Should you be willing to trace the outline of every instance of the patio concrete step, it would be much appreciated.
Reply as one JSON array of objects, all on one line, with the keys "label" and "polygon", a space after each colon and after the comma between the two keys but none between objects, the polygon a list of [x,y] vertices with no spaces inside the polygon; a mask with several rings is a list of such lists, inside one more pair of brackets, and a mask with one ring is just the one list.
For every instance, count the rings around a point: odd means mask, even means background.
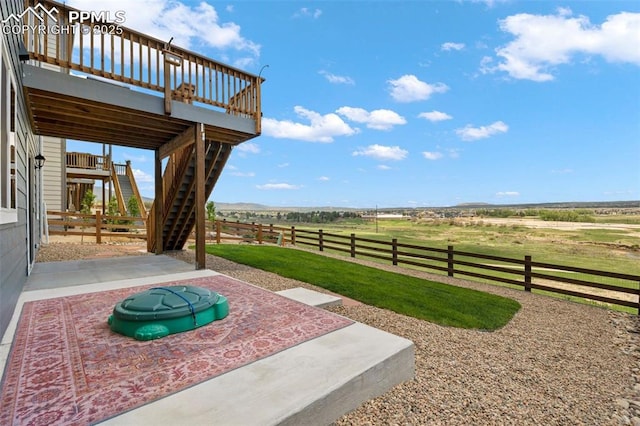
[{"label": "patio concrete step", "polygon": [[300,287],[275,292],[280,295],[306,304],[312,306],[323,308],[331,306],[342,306],[342,298],[340,297]]}]

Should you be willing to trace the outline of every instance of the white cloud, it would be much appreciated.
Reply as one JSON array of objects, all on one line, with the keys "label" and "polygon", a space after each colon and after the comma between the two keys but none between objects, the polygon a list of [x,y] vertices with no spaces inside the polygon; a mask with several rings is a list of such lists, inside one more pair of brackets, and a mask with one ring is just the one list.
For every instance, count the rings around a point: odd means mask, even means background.
[{"label": "white cloud", "polygon": [[502,133],[506,133],[508,130],[508,125],[501,121],[497,121],[487,126],[473,127],[470,125],[465,126],[464,128],[456,129],[456,132],[461,139],[466,141],[470,141],[487,138],[494,135]]},{"label": "white cloud", "polygon": [[331,113],[324,115],[318,113],[304,108],[300,106],[295,106],[294,110],[297,115],[310,121],[310,125],[285,120],[281,121],[269,118],[263,118],[262,122],[263,130],[263,135],[278,138],[283,138],[313,142],[319,142],[328,143],[333,142],[335,136],[349,136],[359,132],[358,128],[352,128],[347,124],[335,113]]},{"label": "white cloud", "polygon": [[429,99],[432,94],[437,93],[445,93],[449,88],[448,86],[442,83],[429,84],[420,80],[414,75],[405,75],[395,80],[388,80],[390,87],[390,92],[393,99],[399,102],[409,102],[420,101]]},{"label": "white cloud", "polygon": [[502,3],[510,1],[511,0],[470,0],[472,4],[473,3],[484,3],[487,7],[491,8],[492,7],[498,3]]},{"label": "white cloud", "polygon": [[630,63],[640,66],[640,13],[623,12],[613,15],[609,15],[601,25],[593,25],[585,15],[573,16],[569,9],[560,8],[556,15],[535,15],[523,13],[510,16],[498,22],[501,30],[514,36],[515,40],[495,50],[500,63],[490,67],[490,60],[483,58],[480,69],[484,73],[500,71],[506,72],[513,78],[543,82],[555,79],[552,72],[556,66],[570,63],[576,55],[589,55],[602,56],[607,62]]},{"label": "white cloud", "polygon": [[122,153],[122,157],[126,160],[130,160],[133,163],[146,163],[148,159],[146,155],[143,154],[136,156],[129,152],[126,151]]},{"label": "white cloud", "polygon": [[330,180],[330,178],[326,176],[321,176],[317,179],[320,181],[321,181],[325,182]]},{"label": "white cloud", "polygon": [[365,156],[374,158],[380,160],[400,160],[404,159],[407,155],[409,151],[402,149],[398,146],[384,146],[375,144],[366,147],[353,152],[352,156]]},{"label": "white cloud", "polygon": [[[221,50],[234,50],[247,54],[254,60],[260,55],[261,45],[245,38],[241,33],[241,27],[233,22],[222,22],[213,6],[203,1],[193,6],[187,5],[180,1],[170,0],[138,0],[134,1],[110,0],[100,0],[99,5],[101,10],[108,10],[112,11],[121,10],[125,11],[125,21],[122,25],[142,33],[167,41],[173,36],[173,45],[192,50],[199,45],[203,44]],[[67,4],[82,10],[96,10],[96,2],[92,0],[69,0]]]},{"label": "white cloud", "polygon": [[460,154],[460,150],[458,149],[450,149],[447,151],[450,158],[455,158],[453,159],[459,158]]},{"label": "white cloud", "polygon": [[241,177],[254,177],[256,173],[252,172],[232,172],[230,173],[232,176]]},{"label": "white cloud", "polygon": [[330,82],[336,84],[340,84],[355,85],[355,81],[350,77],[346,76],[341,76],[330,73],[324,70],[322,70],[318,73],[322,75]]},{"label": "white cloud", "polygon": [[407,123],[406,119],[393,111],[385,109],[376,110],[369,112],[361,108],[355,108],[346,106],[338,109],[336,112],[350,120],[359,123],[366,123],[367,127],[378,130],[389,130],[395,125],[403,125]]},{"label": "white cloud", "polygon": [[252,154],[256,154],[260,153],[260,148],[258,144],[251,142],[245,142],[236,146],[235,149],[243,153]]},{"label": "white cloud", "polygon": [[291,164],[287,162],[284,163],[278,164],[277,167],[280,168],[285,168],[289,166]]},{"label": "white cloud", "polygon": [[428,112],[424,112],[419,114],[418,117],[426,119],[432,122],[436,122],[453,119],[453,117],[443,112],[437,111],[433,110],[435,111]]},{"label": "white cloud", "polygon": [[425,158],[429,160],[437,160],[442,158],[443,156],[443,154],[439,152],[435,152],[425,151],[422,153]]},{"label": "white cloud", "polygon": [[446,51],[456,50],[457,51],[464,49],[465,45],[464,43],[446,42],[441,45],[441,50]]},{"label": "white cloud", "polygon": [[308,8],[304,7],[295,12],[294,14],[294,18],[310,17],[314,19],[315,19],[319,18],[322,14],[322,10],[318,9],[312,10]]},{"label": "white cloud", "polygon": [[520,193],[515,191],[503,191],[505,192],[500,192],[496,193],[496,196],[501,197],[516,197],[520,195]]},{"label": "white cloud", "polygon": [[257,185],[256,184],[256,188],[260,190],[296,190],[302,188],[302,185],[294,185],[286,183],[267,183],[269,184]]},{"label": "white cloud", "polygon": [[390,170],[391,168],[391,167],[387,165],[381,164],[382,165],[378,165],[376,168],[380,170]]},{"label": "white cloud", "polygon": [[132,169],[133,174],[136,181],[136,183],[147,183],[154,182],[154,177],[151,175],[139,169]]}]

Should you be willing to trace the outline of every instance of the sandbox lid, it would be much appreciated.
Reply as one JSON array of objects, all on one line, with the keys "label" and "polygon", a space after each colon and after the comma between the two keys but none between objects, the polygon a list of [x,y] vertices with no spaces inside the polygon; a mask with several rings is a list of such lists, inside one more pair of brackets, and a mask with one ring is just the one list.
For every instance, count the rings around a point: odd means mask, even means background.
[{"label": "sandbox lid", "polygon": [[218,301],[219,295],[215,292],[205,288],[186,285],[188,286],[173,286],[153,288],[130,296],[115,305],[113,314],[117,319],[142,321],[176,318],[195,314],[212,306]]}]

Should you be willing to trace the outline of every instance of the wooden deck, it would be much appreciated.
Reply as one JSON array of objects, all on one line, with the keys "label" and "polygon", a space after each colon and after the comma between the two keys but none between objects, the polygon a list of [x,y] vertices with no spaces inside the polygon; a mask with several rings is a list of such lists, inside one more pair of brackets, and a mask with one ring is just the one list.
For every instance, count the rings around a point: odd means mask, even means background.
[{"label": "wooden deck", "polygon": [[[33,131],[39,135],[103,143],[155,151],[156,203],[148,234],[156,253],[160,254],[165,248],[165,238],[171,241],[171,248],[180,248],[195,225],[197,237],[197,259],[204,260],[204,208],[194,208],[205,203],[222,170],[233,146],[261,135],[261,90],[262,78],[176,46],[117,24],[106,22],[69,22],[70,13],[78,10],[52,0],[24,0],[24,7],[42,11],[37,17],[35,13],[23,14],[24,25],[70,27],[67,31],[49,32],[35,36],[31,33],[24,33],[24,44],[31,58],[23,64],[23,88]],[[114,31],[95,31],[97,25]],[[166,168],[162,171],[162,160],[168,157]]]},{"label": "wooden deck", "polygon": [[[34,65],[48,64],[53,74],[70,76],[65,70],[85,77],[79,79],[89,83],[78,92],[70,91],[66,93],[48,82],[44,85],[26,84],[26,89],[34,128],[44,134],[57,137],[66,137],[150,149],[154,149],[181,133],[191,124],[201,122],[203,114],[218,112],[226,115],[250,120],[253,125],[250,131],[238,131],[223,121],[217,126],[214,120],[205,121],[208,138],[227,143],[239,143],[261,133],[260,85],[264,79],[170,44],[119,25],[116,31],[94,32],[94,24],[68,23],[69,12],[78,10],[51,0],[25,0],[25,8],[40,5],[48,10],[57,10],[56,20],[47,14],[42,15],[42,24],[31,13],[23,17],[29,25],[68,26],[75,28],[66,34],[45,34],[38,38],[25,32],[24,42]],[[151,111],[122,103],[114,104],[103,98],[88,95],[101,86],[108,91],[132,96],[132,91],[150,93],[162,99],[161,108]],[[184,115],[184,105],[198,106],[202,111],[193,118]],[[86,34],[77,37],[78,45],[74,46],[74,34]],[[104,21],[104,27],[114,26]]]}]

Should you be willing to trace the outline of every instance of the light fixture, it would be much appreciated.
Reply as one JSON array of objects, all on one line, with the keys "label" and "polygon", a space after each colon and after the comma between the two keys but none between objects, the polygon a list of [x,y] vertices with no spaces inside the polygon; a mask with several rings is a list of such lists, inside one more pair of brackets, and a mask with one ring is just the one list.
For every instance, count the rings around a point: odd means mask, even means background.
[{"label": "light fixture", "polygon": [[165,50],[163,53],[164,53],[164,58],[165,62],[175,66],[178,67],[182,65],[183,59],[181,56]]},{"label": "light fixture", "polygon": [[18,52],[19,60],[22,62],[28,61],[30,58],[30,54],[24,45],[23,41],[19,41],[18,46]]},{"label": "light fixture", "polygon": [[37,156],[36,154],[35,160],[36,164],[35,165],[35,169],[40,169],[43,167],[46,160],[46,159],[42,154],[38,154]]},{"label": "light fixture", "polygon": [[269,65],[267,64],[263,66],[260,70],[258,75],[258,79],[262,78],[261,77],[261,75],[264,69],[269,67]]}]

